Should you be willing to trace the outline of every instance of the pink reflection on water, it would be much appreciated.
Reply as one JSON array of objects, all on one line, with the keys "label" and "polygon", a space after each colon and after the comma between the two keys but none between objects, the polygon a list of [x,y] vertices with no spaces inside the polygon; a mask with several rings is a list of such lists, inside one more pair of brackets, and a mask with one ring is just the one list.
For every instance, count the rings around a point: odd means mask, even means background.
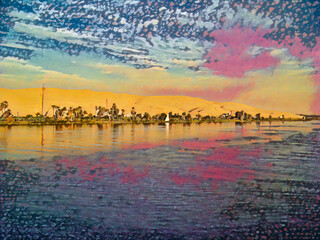
[{"label": "pink reflection on water", "polygon": [[199,182],[199,178],[197,178],[189,176],[180,176],[176,173],[173,174],[169,177],[171,181],[177,185],[183,185],[188,184],[197,185]]},{"label": "pink reflection on water", "polygon": [[[212,189],[216,188],[218,183],[225,182],[234,182],[242,178],[249,179],[254,179],[257,173],[254,170],[250,169],[251,162],[253,158],[257,158],[263,154],[264,152],[262,147],[249,150],[245,150],[238,147],[227,148],[222,146],[220,148],[216,143],[208,142],[201,142],[199,141],[191,146],[199,146],[196,150],[206,149],[207,146],[216,146],[214,152],[207,156],[198,156],[195,165],[185,169],[181,169],[178,173],[171,174],[170,178],[175,184],[180,185],[191,184],[196,185],[199,183],[210,180]],[[201,146],[202,143],[205,146]]]},{"label": "pink reflection on water", "polygon": [[147,166],[146,165],[142,171],[137,171],[131,166],[129,166],[124,168],[120,171],[122,175],[122,176],[120,179],[121,183],[136,183],[141,179],[143,179],[148,176],[150,170],[151,169]]},{"label": "pink reflection on water", "polygon": [[[163,143],[147,144],[146,143],[127,146],[124,146],[121,154],[116,155],[111,159],[104,157],[94,160],[90,159],[90,157],[64,158],[58,161],[69,171],[76,169],[74,174],[81,177],[82,181],[102,181],[110,176],[121,184],[129,184],[133,185],[141,183],[148,177],[153,176],[161,182],[161,179],[166,179],[178,186],[187,185],[199,186],[199,185],[209,181],[213,190],[221,183],[226,182],[235,182],[241,179],[254,179],[258,173],[252,167],[251,162],[263,154],[269,154],[262,147],[245,149],[241,147],[227,147],[221,142],[216,140],[226,140],[235,136],[234,132],[229,133],[224,133],[217,136],[206,141],[201,140],[173,141],[169,142],[169,146],[178,148],[178,154],[181,149],[193,150],[192,152],[187,151],[188,156],[185,162],[182,162],[180,168],[173,171],[169,166],[168,172],[159,170],[157,166],[151,168],[145,163],[140,163],[139,157],[135,155],[139,161],[130,162],[124,162],[128,152],[144,149],[155,149],[155,151],[161,151],[160,147],[164,145]],[[71,173],[66,177],[72,177]]]},{"label": "pink reflection on water", "polygon": [[[138,181],[143,179],[148,176],[150,168],[146,165],[142,166],[142,170],[135,170],[132,166],[128,165],[129,166],[123,166],[111,160],[106,157],[101,158],[93,162],[93,161],[85,157],[71,158],[66,157],[59,160],[60,165],[61,164],[69,171],[74,168],[77,170],[77,175],[81,177],[82,181],[92,181],[100,179],[104,179],[105,175],[114,176],[112,177],[118,176],[121,183],[131,183],[136,184]],[[72,177],[72,175],[68,173],[67,177]],[[61,169],[58,165],[57,170]]]}]

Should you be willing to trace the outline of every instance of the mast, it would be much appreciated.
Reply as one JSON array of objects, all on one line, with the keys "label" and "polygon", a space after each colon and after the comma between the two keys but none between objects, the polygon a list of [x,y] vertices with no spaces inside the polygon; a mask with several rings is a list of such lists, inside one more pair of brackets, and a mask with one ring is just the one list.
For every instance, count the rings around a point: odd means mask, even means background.
[{"label": "mast", "polygon": [[43,84],[41,91],[41,111],[43,117],[44,114],[44,97],[45,85]]}]

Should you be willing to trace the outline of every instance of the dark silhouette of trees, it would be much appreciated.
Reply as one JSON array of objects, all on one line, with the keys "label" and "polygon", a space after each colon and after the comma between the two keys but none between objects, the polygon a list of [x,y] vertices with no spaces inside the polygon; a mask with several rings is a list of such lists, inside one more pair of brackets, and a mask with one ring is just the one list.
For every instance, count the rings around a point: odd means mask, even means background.
[{"label": "dark silhouette of trees", "polygon": [[137,115],[135,108],[136,107],[132,107],[131,112],[131,117],[134,122],[136,119],[136,113]]}]

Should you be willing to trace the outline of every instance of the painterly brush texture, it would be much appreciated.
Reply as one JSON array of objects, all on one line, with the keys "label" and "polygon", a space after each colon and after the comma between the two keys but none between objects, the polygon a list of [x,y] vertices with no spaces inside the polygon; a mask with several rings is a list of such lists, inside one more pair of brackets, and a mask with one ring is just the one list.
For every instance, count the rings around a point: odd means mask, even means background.
[{"label": "painterly brush texture", "polygon": [[320,23],[320,2],[315,0],[59,0],[1,0],[0,5],[0,239],[262,239],[320,239]]},{"label": "painterly brush texture", "polygon": [[211,100],[240,102],[262,108],[301,113],[320,113],[319,99],[320,95],[319,84],[320,44],[319,1],[253,0],[238,1],[212,0],[196,1],[185,0],[171,1],[119,0],[84,0],[52,1],[32,0],[26,1],[12,0],[3,0],[0,6],[0,59],[1,87],[14,88],[38,87],[43,81],[49,87],[86,89],[145,95],[186,95]]},{"label": "painterly brush texture", "polygon": [[[319,170],[320,148],[319,122],[266,123],[239,124],[227,123],[220,124],[162,125],[128,125],[63,126],[25,127],[6,129],[4,137],[6,143],[0,148],[2,159],[0,163],[1,201],[0,235],[2,239],[36,238],[69,239],[216,239],[319,239]],[[21,140],[21,135],[26,137]]]}]

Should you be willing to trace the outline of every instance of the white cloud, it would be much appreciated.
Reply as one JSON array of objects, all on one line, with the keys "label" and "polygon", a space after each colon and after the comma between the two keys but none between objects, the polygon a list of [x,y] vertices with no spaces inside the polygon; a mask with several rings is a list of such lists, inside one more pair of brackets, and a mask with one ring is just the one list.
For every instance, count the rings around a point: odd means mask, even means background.
[{"label": "white cloud", "polygon": [[76,43],[83,45],[87,45],[87,42],[86,42],[81,39],[85,38],[92,41],[100,41],[100,39],[92,36],[91,35],[79,34],[71,30],[61,29],[57,29],[55,32],[52,28],[48,27],[39,26],[31,24],[19,23],[15,23],[15,25],[13,29],[17,32],[21,32],[29,34],[35,36],[39,38],[44,39],[48,38],[53,39],[60,41],[64,41]]},{"label": "white cloud", "polygon": [[[7,62],[17,62],[25,64],[27,62],[23,59],[20,59],[15,57],[11,57],[11,56],[9,57],[1,57],[0,60]],[[0,64],[1,66],[1,61]]]},{"label": "white cloud", "polygon": [[16,43],[12,42],[4,42],[6,43],[1,43],[0,46],[11,47],[11,48],[26,49],[33,50],[36,48],[31,47],[27,47],[21,44]]},{"label": "white cloud", "polygon": [[9,13],[9,17],[10,16],[17,19],[28,20],[40,20],[39,16],[35,14],[31,13],[27,13],[22,11],[12,11]]}]

